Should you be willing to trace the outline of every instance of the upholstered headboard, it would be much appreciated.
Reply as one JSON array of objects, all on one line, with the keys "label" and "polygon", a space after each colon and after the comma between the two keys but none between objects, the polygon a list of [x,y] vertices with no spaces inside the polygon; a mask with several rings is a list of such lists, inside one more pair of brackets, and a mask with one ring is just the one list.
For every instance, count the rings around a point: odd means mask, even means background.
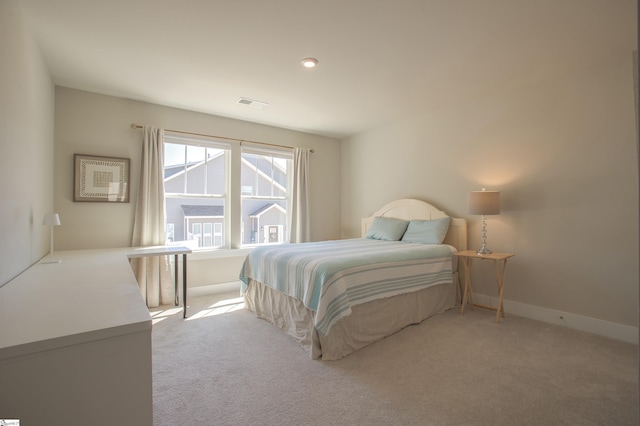
[{"label": "upholstered headboard", "polygon": [[[428,203],[415,199],[399,199],[391,202],[382,207],[371,216],[361,219],[361,233],[364,238],[375,217],[379,216],[396,218],[406,220],[431,220],[450,216]],[[467,250],[467,227],[465,218],[451,218],[451,222],[443,243],[454,246],[459,251]]]}]

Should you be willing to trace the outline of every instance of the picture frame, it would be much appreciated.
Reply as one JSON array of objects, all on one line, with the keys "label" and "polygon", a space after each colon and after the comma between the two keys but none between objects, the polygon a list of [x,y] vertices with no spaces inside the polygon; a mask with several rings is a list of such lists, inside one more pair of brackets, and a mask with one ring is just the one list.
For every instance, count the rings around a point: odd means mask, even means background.
[{"label": "picture frame", "polygon": [[129,203],[129,193],[130,159],[126,158],[109,157],[79,154],[74,154],[74,183],[73,202],[97,202],[120,203]]}]

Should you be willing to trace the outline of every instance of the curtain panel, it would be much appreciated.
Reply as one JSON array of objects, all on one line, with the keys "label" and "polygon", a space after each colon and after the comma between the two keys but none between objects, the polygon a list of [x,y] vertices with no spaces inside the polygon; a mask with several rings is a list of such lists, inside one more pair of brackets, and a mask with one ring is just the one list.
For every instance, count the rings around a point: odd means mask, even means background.
[{"label": "curtain panel", "polygon": [[[139,184],[132,240],[132,247],[140,247],[166,245],[165,217],[164,178],[164,130],[148,126],[143,128],[142,154]],[[131,264],[139,285],[141,293],[145,299],[148,307],[156,307],[162,304],[168,304],[173,302],[174,298],[171,276],[170,264],[168,256],[133,258]]]},{"label": "curtain panel", "polygon": [[309,175],[310,151],[305,148],[294,148],[293,153],[293,178],[292,201],[291,223],[289,228],[290,232],[290,242],[293,243],[307,242],[311,240],[310,235],[310,214],[309,191],[310,184]]}]

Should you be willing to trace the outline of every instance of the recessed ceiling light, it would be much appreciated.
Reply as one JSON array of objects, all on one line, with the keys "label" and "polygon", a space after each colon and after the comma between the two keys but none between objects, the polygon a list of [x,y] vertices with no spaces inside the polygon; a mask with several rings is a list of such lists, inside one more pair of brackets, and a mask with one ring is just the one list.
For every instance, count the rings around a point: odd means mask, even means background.
[{"label": "recessed ceiling light", "polygon": [[307,68],[312,68],[314,67],[318,64],[318,60],[314,58],[306,58],[302,60],[302,65]]}]

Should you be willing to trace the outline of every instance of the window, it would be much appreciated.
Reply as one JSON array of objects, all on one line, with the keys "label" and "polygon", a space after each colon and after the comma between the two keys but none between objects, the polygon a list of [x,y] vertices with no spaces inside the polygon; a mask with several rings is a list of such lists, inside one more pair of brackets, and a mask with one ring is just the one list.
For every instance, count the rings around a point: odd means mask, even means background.
[{"label": "window", "polygon": [[265,235],[264,236],[265,242],[270,243],[277,243],[282,242],[283,232],[283,226],[277,225],[269,225],[264,227],[264,231]]},{"label": "window", "polygon": [[[292,160],[291,150],[265,149],[261,147],[234,147],[229,144],[212,140],[165,135],[165,188],[167,232],[168,237],[170,223],[172,241],[183,242],[193,248],[204,248],[236,247],[247,245],[280,243],[288,241],[288,232]],[[241,209],[231,213],[227,206],[240,205]]]},{"label": "window", "polygon": [[221,246],[223,241],[222,236],[223,235],[222,230],[222,223],[218,222],[213,224],[214,226],[213,241],[213,245],[217,247]]},{"label": "window", "polygon": [[202,236],[202,224],[200,223],[193,223],[191,229],[192,229],[191,236],[190,234],[188,240],[192,240],[196,242],[196,246],[199,247],[201,246]]},{"label": "window", "polygon": [[213,224],[211,223],[204,223],[203,237],[202,244],[203,247],[211,247],[213,244],[213,234],[212,236]]},{"label": "window", "polygon": [[292,168],[292,156],[290,152],[243,147],[241,157],[241,190],[243,228],[242,233],[244,245],[255,244],[281,243],[287,240],[287,230],[290,200],[290,172]]},{"label": "window", "polygon": [[172,223],[167,223],[166,226],[166,235],[167,243],[170,243],[174,241],[174,224]]},{"label": "window", "polygon": [[218,223],[223,230],[225,223],[225,205],[228,205],[228,161],[230,154],[229,145],[211,141],[170,136],[165,135],[164,178],[166,209],[166,221],[173,224],[173,241],[185,241],[190,247],[199,248],[223,247],[229,245],[221,231],[217,239],[213,238],[213,226]]}]

